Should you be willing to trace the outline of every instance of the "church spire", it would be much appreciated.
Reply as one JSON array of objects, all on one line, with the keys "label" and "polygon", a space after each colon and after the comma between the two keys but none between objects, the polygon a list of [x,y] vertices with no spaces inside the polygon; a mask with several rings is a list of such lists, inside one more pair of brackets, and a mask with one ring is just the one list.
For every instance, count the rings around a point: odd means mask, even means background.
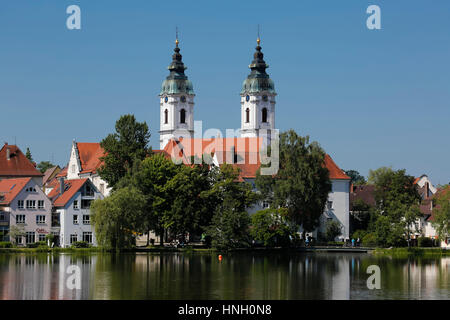
[{"label": "church spire", "polygon": [[160,93],[161,96],[167,94],[180,94],[178,93],[194,94],[193,87],[191,82],[185,74],[186,68],[182,60],[182,56],[180,53],[178,33],[178,27],[176,30],[176,36],[174,52],[172,56],[172,61],[168,68],[170,73],[163,82]]}]

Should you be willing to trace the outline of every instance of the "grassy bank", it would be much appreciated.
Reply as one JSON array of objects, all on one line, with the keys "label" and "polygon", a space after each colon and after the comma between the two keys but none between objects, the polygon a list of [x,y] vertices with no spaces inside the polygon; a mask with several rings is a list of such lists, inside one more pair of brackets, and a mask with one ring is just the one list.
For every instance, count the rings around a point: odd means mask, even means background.
[{"label": "grassy bank", "polygon": [[429,258],[439,257],[450,256],[450,250],[439,248],[421,248],[415,247],[413,248],[379,248],[372,251],[372,254],[378,256],[387,256],[399,258],[414,257],[426,257],[424,258],[431,257]]}]

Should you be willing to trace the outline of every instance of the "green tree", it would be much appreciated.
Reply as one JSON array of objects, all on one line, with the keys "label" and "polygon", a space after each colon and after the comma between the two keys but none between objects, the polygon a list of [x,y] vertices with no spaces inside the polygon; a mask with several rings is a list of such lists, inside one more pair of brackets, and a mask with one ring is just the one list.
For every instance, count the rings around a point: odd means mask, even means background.
[{"label": "green tree", "polygon": [[404,226],[401,224],[392,222],[392,220],[387,216],[380,216],[377,220],[375,224],[375,229],[374,234],[376,243],[380,246],[384,247],[399,246],[403,246],[405,243],[405,239],[404,232],[405,234]]},{"label": "green tree", "polygon": [[27,146],[26,153],[26,158],[31,161],[33,161],[32,155],[30,150]]},{"label": "green tree", "polygon": [[128,114],[120,117],[115,126],[115,133],[110,134],[101,141],[100,145],[104,149],[105,155],[101,158],[105,163],[99,170],[99,175],[114,189],[116,185],[131,169],[136,161],[143,160],[150,151],[147,146],[149,141],[150,135],[146,122],[141,123],[136,121],[134,115]]},{"label": "green tree", "polygon": [[441,241],[445,240],[450,234],[450,187],[448,186],[444,190],[439,193],[435,202],[436,205],[434,209],[432,225],[436,229],[438,236]]},{"label": "green tree", "polygon": [[382,177],[387,176],[388,176],[394,172],[394,170],[390,167],[381,167],[375,170],[369,170],[369,173],[367,183],[369,184],[376,185]]},{"label": "green tree", "polygon": [[251,216],[251,222],[250,233],[253,238],[264,243],[264,246],[270,247],[279,246],[285,246],[290,244],[290,238],[296,230],[292,227],[288,218],[288,212],[286,208],[281,208],[279,209],[268,209],[259,211]]},{"label": "green tree", "polygon": [[351,179],[350,183],[352,184],[359,185],[363,185],[367,183],[367,182],[364,176],[360,175],[360,174],[358,171],[354,170],[346,170],[345,172],[347,176],[349,176]]},{"label": "green tree", "polygon": [[125,187],[115,191],[108,197],[104,199],[98,199],[93,202],[91,206],[92,217],[92,222],[94,227],[97,240],[100,246],[110,249],[118,249],[129,248],[135,245],[135,240],[137,233],[145,231],[142,228],[142,222],[144,219],[145,197],[138,189],[130,187]]},{"label": "green tree", "polygon": [[176,175],[182,165],[175,165],[172,161],[167,159],[161,154],[154,154],[147,158],[140,163],[136,163],[133,169],[118,186],[131,185],[140,190],[145,197],[145,215],[142,224],[146,231],[155,230],[160,237],[160,244],[163,245],[165,229],[171,226],[174,222],[171,220],[172,206],[174,201],[175,195],[172,190],[173,186],[169,183]]},{"label": "green tree", "polygon": [[205,226],[209,225],[216,205],[215,200],[211,201],[210,190],[213,182],[210,176],[210,172],[208,166],[202,165],[197,165],[193,166],[181,166],[173,178],[166,185],[168,191],[172,193],[173,199],[170,211],[165,218],[165,227],[170,228],[170,232],[174,234],[183,236],[187,233],[192,234],[200,234]]},{"label": "green tree", "polygon": [[37,169],[40,170],[41,173],[45,173],[45,171],[51,168],[55,167],[55,165],[48,161],[42,161],[37,165]]},{"label": "green tree", "polygon": [[239,210],[241,203],[229,196],[227,196],[222,203],[218,205],[214,213],[211,224],[206,228],[206,232],[212,239],[212,246],[219,249],[227,249],[248,246],[249,244],[248,230],[250,222],[249,214],[244,210]]},{"label": "green tree", "polygon": [[9,236],[10,234],[10,241],[13,242],[13,241],[15,242],[17,237],[21,236],[25,236],[25,230],[23,226],[18,226],[14,225],[10,227]]},{"label": "green tree", "polygon": [[309,137],[302,137],[297,135],[295,131],[291,130],[280,134],[279,153],[279,159],[280,167],[276,176],[263,176],[257,173],[256,184],[257,187],[265,198],[270,200],[271,206],[276,208],[281,207],[287,208],[291,219],[298,225],[301,225],[305,231],[313,231],[319,224],[319,218],[323,212],[331,187],[331,183],[328,170],[324,165],[325,153],[317,142],[309,143]]},{"label": "green tree", "polygon": [[327,221],[325,231],[325,236],[328,242],[329,241],[334,241],[336,237],[342,235],[342,224],[335,220],[330,220],[332,221]]}]

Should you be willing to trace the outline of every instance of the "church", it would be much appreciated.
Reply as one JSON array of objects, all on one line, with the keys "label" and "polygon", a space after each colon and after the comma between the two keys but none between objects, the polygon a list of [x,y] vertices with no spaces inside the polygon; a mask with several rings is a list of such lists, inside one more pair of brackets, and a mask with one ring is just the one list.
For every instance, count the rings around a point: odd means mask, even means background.
[{"label": "church", "polygon": [[[203,132],[194,132],[194,92],[193,85],[185,73],[185,67],[180,53],[179,40],[176,39],[172,61],[168,68],[170,72],[162,84],[159,95],[160,101],[160,150],[156,150],[186,164],[190,164],[192,157],[202,158],[205,154],[210,156],[212,163],[218,166],[224,163],[230,164],[240,170],[239,180],[247,182],[255,186],[256,173],[261,164],[260,153],[264,147],[271,144],[275,131],[275,117],[276,93],[274,83],[265,70],[269,67],[265,62],[258,36],[256,49],[249,67],[251,71],[243,83],[240,95],[240,106],[241,123],[238,137],[201,137]],[[336,219],[342,226],[342,234],[339,239],[348,239],[350,234],[349,204],[350,186],[350,179],[336,164],[327,153],[325,160],[325,166],[329,169],[332,188],[326,206],[320,220],[320,227],[309,235],[317,238],[317,232],[323,232],[327,221]],[[263,201],[249,209],[250,214],[267,207],[268,203]]]}]

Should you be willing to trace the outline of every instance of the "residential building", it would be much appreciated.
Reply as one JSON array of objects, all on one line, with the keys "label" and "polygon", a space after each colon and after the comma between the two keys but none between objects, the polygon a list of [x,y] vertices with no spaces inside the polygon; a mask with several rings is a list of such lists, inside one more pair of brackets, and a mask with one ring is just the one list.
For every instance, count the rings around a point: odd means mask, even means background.
[{"label": "residential building", "polygon": [[44,172],[43,181],[43,189],[46,194],[48,194],[47,190],[46,190],[50,185],[56,178],[57,175],[61,172],[61,168],[59,166],[55,166],[53,167],[48,169]]},{"label": "residential building", "polygon": [[89,178],[64,180],[62,177],[59,181],[59,186],[52,189],[48,196],[51,200],[53,204],[52,231],[58,237],[57,241],[61,247],[69,247],[75,242],[80,241],[84,241],[94,246],[98,245],[97,244],[93,226],[91,224],[91,217],[90,206],[92,201],[96,199],[103,199],[103,196],[93,183]]},{"label": "residential building", "polygon": [[[33,178],[27,178],[5,179],[0,181],[0,230],[2,230],[4,241],[10,241],[15,243],[19,246],[45,240],[45,236],[50,233],[52,205],[50,201]],[[15,228],[21,231],[22,235],[12,239],[8,236],[11,228]]]},{"label": "residential building", "polygon": [[6,142],[0,150],[0,180],[5,179],[21,178],[26,177],[31,177],[41,188],[42,184],[43,174],[38,170],[36,168],[35,164],[28,159],[16,145],[10,145]]},{"label": "residential building", "polygon": [[61,177],[64,173],[67,180],[89,178],[96,187],[104,196],[108,196],[111,190],[103,179],[98,175],[98,169],[102,166],[103,162],[100,158],[104,156],[104,151],[100,145],[100,143],[86,143],[76,142],[74,139],[72,146],[69,162],[66,168],[61,171],[61,174],[57,175]]}]

